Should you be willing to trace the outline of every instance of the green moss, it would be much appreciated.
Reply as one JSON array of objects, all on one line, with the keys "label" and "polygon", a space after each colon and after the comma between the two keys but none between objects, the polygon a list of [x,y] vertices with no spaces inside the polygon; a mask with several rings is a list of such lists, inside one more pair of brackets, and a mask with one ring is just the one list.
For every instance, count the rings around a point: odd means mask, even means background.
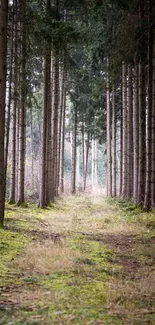
[{"label": "green moss", "polygon": [[10,205],[16,205],[16,201],[14,200],[9,200],[7,203]]},{"label": "green moss", "polygon": [[0,286],[4,285],[12,280],[13,275],[16,274],[16,270],[12,268],[11,270],[10,266],[10,262],[15,259],[15,258],[20,252],[24,245],[26,241],[25,238],[21,235],[15,232],[8,231],[1,229],[0,230],[0,256],[1,254],[0,263]]}]

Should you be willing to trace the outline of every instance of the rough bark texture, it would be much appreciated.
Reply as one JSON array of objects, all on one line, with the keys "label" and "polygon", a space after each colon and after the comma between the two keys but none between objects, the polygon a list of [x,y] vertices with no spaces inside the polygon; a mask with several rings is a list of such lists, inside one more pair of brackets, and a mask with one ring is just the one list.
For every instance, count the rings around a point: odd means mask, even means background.
[{"label": "rough bark texture", "polygon": [[[10,121],[11,111],[12,93],[12,88],[13,70],[13,55],[15,58],[14,60],[16,60],[16,57],[17,53],[15,53],[15,57],[14,54],[14,37],[16,40],[15,31],[17,24],[14,20],[15,14],[15,0],[13,2],[13,6],[11,16],[11,37],[10,44],[11,42],[10,51],[10,64],[9,79],[9,83],[8,88],[9,86],[8,96],[7,115],[6,128],[6,132],[5,136],[6,140],[5,145],[5,180],[6,178],[7,173],[8,155],[9,144],[10,132]],[[15,61],[14,64],[15,66]]]},{"label": "rough bark texture", "polygon": [[151,207],[151,171],[152,163],[151,165],[152,153],[152,91],[153,81],[152,83],[153,77],[153,30],[152,23],[154,18],[152,14],[153,4],[154,0],[150,0],[149,3],[149,24],[148,43],[149,43],[148,48],[148,99],[147,116],[146,127],[147,125],[146,140],[146,182],[145,191],[144,208],[148,211]]},{"label": "rough bark texture", "polygon": [[45,208],[46,204],[46,153],[47,149],[46,145],[47,137],[47,102],[48,93],[47,95],[48,87],[48,60],[46,56],[45,55],[44,64],[44,97],[43,116],[42,135],[42,146],[41,165],[41,178],[40,191],[39,206],[43,208]]},{"label": "rough bark texture", "polygon": [[72,194],[75,194],[76,192],[76,154],[77,144],[76,146],[77,142],[77,109],[75,106],[74,121],[74,126],[72,134],[72,173],[71,186],[71,190]]},{"label": "rough bark texture", "polygon": [[82,115],[82,125],[81,129],[82,139],[82,167],[83,183],[83,190],[84,188],[84,183],[85,167],[85,128],[84,123],[83,112]]},{"label": "rough bark texture", "polygon": [[62,123],[61,140],[61,144],[60,161],[60,190],[63,194],[64,190],[64,157],[65,141],[65,123],[66,107],[66,89],[64,89],[64,94],[63,99],[64,101],[63,106]]},{"label": "rough bark texture", "polygon": [[[123,111],[122,106],[121,104],[120,111],[120,167],[119,165],[120,169],[119,184],[119,195],[122,196],[122,183],[123,167]],[[122,95],[122,92],[121,93]]]},{"label": "rough bark texture", "polygon": [[16,140],[17,114],[17,95],[18,89],[17,91],[18,84],[18,80],[17,82],[18,76],[18,61],[17,57],[18,53],[17,48],[18,50],[17,31],[17,0],[15,0],[14,3],[14,49],[14,53],[13,78],[14,84],[13,97],[12,116],[12,158],[11,175],[10,194],[10,195],[9,199],[10,203],[14,203],[16,199],[16,158],[17,160],[16,153]]},{"label": "rough bark texture", "polygon": [[115,85],[113,85],[112,96],[112,196],[116,197],[116,90]]},{"label": "rough bark texture", "polygon": [[51,117],[52,113],[51,98],[51,51],[49,46],[48,55],[48,62],[47,66],[48,72],[48,82],[47,89],[48,87],[47,94],[47,126],[47,130],[46,149],[46,205],[48,206],[50,203],[50,185],[51,187],[50,178],[50,171],[51,157],[50,153],[51,147]]},{"label": "rough bark texture", "polygon": [[[151,185],[151,197],[152,195],[151,201],[151,205],[154,206],[155,206],[155,30],[153,30],[153,88],[152,105],[152,164]],[[153,12],[154,14],[155,12],[155,6]]]},{"label": "rough bark texture", "polygon": [[89,151],[90,145],[89,141],[90,143],[90,132],[88,131],[87,135],[87,139],[86,154],[85,169],[84,184],[84,192],[86,189],[86,185],[87,177],[88,163]]},{"label": "rough bark texture", "polygon": [[132,72],[131,65],[129,65],[128,68],[128,84],[127,107],[128,111],[127,118],[127,124],[128,140],[127,147],[127,163],[128,167],[127,184],[127,197],[130,198],[132,197],[133,193],[133,116],[132,89]]},{"label": "rough bark texture", "polygon": [[125,63],[123,63],[122,70],[122,98],[123,116],[123,160],[122,185],[122,195],[123,197],[127,197],[127,141],[128,137],[127,130],[127,80],[126,82],[127,74],[126,67]]},{"label": "rough bark texture", "polygon": [[[45,208],[49,203],[50,198],[49,195],[49,149],[50,151],[48,137],[50,137],[50,134],[51,130],[49,130],[50,126],[48,122],[50,118],[51,112],[51,92],[50,94],[51,88],[50,90],[51,82],[51,47],[49,43],[46,43],[44,62],[44,98],[43,115],[42,136],[42,145],[41,166],[41,177],[40,190],[39,205],[41,208]],[[47,3],[46,10],[48,15],[49,9],[50,11],[51,2],[52,1],[48,0]]]},{"label": "rough bark texture", "polygon": [[21,46],[22,57],[21,68],[21,99],[20,120],[20,126],[19,147],[19,186],[18,201],[18,205],[20,205],[25,202],[25,159],[26,143],[25,139],[26,135],[26,97],[27,91],[26,70],[26,53],[27,49],[26,32],[26,1],[23,1],[21,4],[22,25]]},{"label": "rough bark texture", "polygon": [[[146,167],[145,169],[146,163],[146,90],[145,73],[146,75],[145,66],[145,58],[143,52],[143,48],[144,44],[142,42],[141,47],[140,60],[138,69],[139,87],[139,140],[139,154],[138,185],[138,202],[139,204],[143,204],[144,200],[145,188],[145,177]],[[141,0],[139,10],[140,26],[144,31],[144,0]]]},{"label": "rough bark texture", "polygon": [[111,115],[110,98],[109,80],[109,75],[107,78],[107,88],[106,93],[107,101],[106,105],[107,109],[107,126],[106,135],[107,153],[107,196],[111,196],[112,194],[112,169],[111,152]]},{"label": "rough bark texture", "polygon": [[138,95],[138,67],[136,63],[135,66],[133,70],[133,155],[134,159],[133,166],[133,198],[135,202],[138,202],[138,176],[139,158],[139,114]]},{"label": "rough bark texture", "polygon": [[0,227],[4,226],[3,225],[4,216],[5,196],[5,176],[4,155],[4,138],[5,114],[5,110],[6,88],[6,64],[7,42],[7,28],[8,6],[8,1],[6,0],[1,0],[0,5]]},{"label": "rough bark texture", "polygon": [[52,190],[52,200],[54,200],[54,197],[58,195],[58,181],[57,176],[58,178],[57,172],[58,154],[57,156],[58,150],[58,118],[59,100],[59,54],[58,50],[56,50],[54,56],[54,91],[53,110],[54,108],[53,117],[53,180],[52,185],[53,183]]}]

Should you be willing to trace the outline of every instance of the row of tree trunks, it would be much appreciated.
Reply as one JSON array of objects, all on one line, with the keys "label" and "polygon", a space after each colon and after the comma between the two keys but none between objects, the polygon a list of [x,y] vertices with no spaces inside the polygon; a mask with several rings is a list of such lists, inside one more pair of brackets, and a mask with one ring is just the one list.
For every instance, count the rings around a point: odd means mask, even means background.
[{"label": "row of tree trunks", "polygon": [[41,178],[40,193],[39,206],[43,208],[49,205],[52,200],[53,202],[55,198],[59,193],[64,191],[64,153],[65,131],[65,123],[66,101],[66,90],[65,86],[66,78],[66,72],[64,58],[60,60],[59,56],[59,52],[56,48],[52,55],[52,61],[51,58],[51,50],[47,44],[47,47],[44,62],[44,104],[43,115],[42,138]]}]

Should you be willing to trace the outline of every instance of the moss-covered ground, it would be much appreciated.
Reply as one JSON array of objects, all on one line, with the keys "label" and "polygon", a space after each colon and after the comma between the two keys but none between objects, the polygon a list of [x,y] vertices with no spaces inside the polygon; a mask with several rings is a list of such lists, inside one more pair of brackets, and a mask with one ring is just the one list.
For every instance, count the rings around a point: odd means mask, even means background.
[{"label": "moss-covered ground", "polygon": [[19,325],[50,325],[54,324],[75,325],[99,324],[108,325],[132,325],[155,324],[155,210],[147,214],[131,202],[115,199],[108,200],[104,198],[87,196],[62,197],[48,209],[42,210],[37,208],[33,205],[21,208],[11,205],[6,205],[5,229],[0,231],[0,324]]}]

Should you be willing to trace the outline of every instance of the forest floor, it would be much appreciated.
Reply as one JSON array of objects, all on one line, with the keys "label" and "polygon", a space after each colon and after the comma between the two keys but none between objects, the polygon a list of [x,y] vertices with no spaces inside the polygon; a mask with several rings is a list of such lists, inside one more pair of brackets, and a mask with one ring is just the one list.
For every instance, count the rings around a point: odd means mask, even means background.
[{"label": "forest floor", "polygon": [[71,197],[61,197],[50,209],[42,210],[31,205],[27,208],[19,208],[7,205],[6,210],[5,229],[0,231],[0,325],[50,325],[54,324],[65,325],[73,324],[80,325],[94,324],[113,325],[131,325],[155,324],[155,212],[147,213],[143,212],[131,202],[83,195]]}]

